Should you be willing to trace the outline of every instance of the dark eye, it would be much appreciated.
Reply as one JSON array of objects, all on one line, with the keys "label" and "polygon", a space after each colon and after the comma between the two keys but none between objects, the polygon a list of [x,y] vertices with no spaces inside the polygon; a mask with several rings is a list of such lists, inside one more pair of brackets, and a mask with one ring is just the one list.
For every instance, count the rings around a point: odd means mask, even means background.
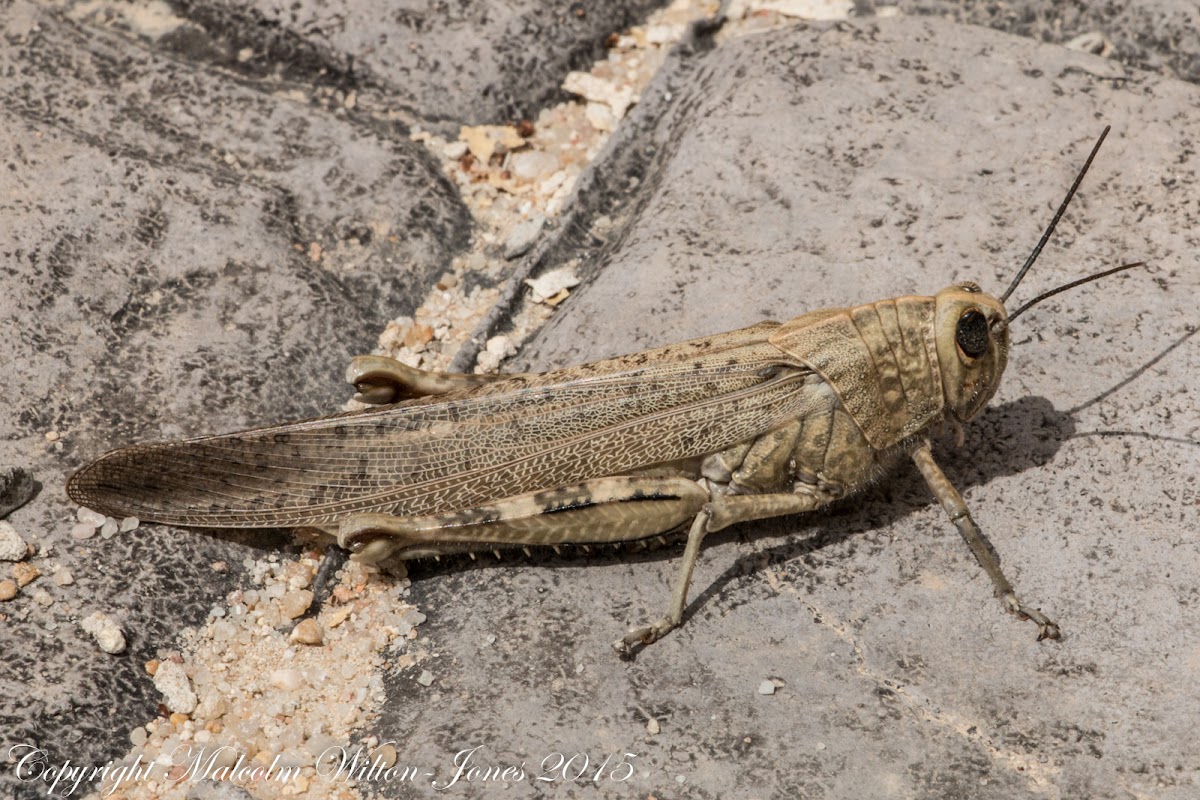
[{"label": "dark eye", "polygon": [[956,342],[963,353],[972,358],[976,358],[983,355],[988,350],[989,340],[988,324],[985,316],[978,310],[972,309],[965,312],[958,321],[956,332]]}]

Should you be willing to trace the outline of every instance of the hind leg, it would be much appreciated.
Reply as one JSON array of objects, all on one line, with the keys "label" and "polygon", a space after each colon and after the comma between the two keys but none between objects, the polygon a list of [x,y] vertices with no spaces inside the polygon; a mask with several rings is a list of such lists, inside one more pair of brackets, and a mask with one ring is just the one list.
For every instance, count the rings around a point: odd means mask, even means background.
[{"label": "hind leg", "polygon": [[338,531],[339,544],[351,550],[357,560],[373,563],[454,553],[490,551],[513,547],[600,544],[611,544],[644,539],[675,530],[694,517],[709,498],[709,493],[693,480],[675,477],[624,476],[597,479],[571,486],[513,496],[476,508],[425,516],[401,516],[373,513],[352,515],[343,520]]}]

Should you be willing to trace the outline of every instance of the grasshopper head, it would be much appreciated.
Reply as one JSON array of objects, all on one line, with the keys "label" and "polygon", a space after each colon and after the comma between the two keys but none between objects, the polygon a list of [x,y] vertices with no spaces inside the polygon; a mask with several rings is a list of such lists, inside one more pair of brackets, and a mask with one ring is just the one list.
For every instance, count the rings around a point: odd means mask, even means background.
[{"label": "grasshopper head", "polygon": [[1001,301],[982,292],[977,284],[965,282],[942,289],[935,297],[934,335],[947,410],[960,422],[968,421],[979,413],[996,392],[1007,362],[1009,339],[1006,309]]}]

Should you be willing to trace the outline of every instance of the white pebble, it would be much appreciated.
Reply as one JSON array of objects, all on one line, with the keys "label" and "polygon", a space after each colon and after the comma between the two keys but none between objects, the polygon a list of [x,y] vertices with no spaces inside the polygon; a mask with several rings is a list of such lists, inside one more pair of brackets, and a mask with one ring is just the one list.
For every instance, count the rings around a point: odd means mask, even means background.
[{"label": "white pebble", "polygon": [[303,684],[303,678],[299,670],[295,669],[280,669],[272,672],[270,676],[270,683],[276,687],[288,691],[294,691],[300,688]]},{"label": "white pebble", "polygon": [[77,518],[79,522],[92,524],[92,527],[99,527],[105,520],[105,516],[85,507],[80,507],[77,513]]},{"label": "white pebble", "polygon": [[126,640],[120,627],[107,615],[102,612],[97,611],[80,621],[80,627],[93,637],[102,651],[111,654],[117,654],[123,652],[126,647]]},{"label": "white pebble", "polygon": [[417,678],[417,682],[421,685],[426,687],[431,686],[434,680],[434,677],[430,671],[426,670],[421,673],[421,675]]},{"label": "white pebble", "polygon": [[320,645],[323,641],[323,632],[317,620],[310,618],[302,621],[294,628],[289,636],[289,641],[307,645]]},{"label": "white pebble", "polygon": [[538,215],[519,224],[512,231],[504,244],[504,256],[506,260],[511,260],[523,255],[531,249],[539,237],[546,222],[545,217]]},{"label": "white pebble", "polygon": [[160,663],[153,679],[155,688],[163,695],[165,705],[172,711],[185,714],[191,714],[195,709],[198,702],[183,665],[171,660],[167,660]]},{"label": "white pebble", "polygon": [[533,279],[528,279],[524,281],[532,290],[532,299],[536,304],[553,297],[563,290],[572,288],[580,283],[579,279],[574,273],[573,267],[568,266],[553,270]]},{"label": "white pebble", "polygon": [[764,695],[772,695],[775,693],[776,687],[773,681],[769,680],[763,680],[758,687],[758,693]]},{"label": "white pebble", "polygon": [[528,150],[514,154],[510,160],[510,168],[515,177],[521,180],[530,181],[540,178],[543,174],[551,174],[559,168],[559,161],[554,155],[542,151]]},{"label": "white pebble", "polygon": [[53,575],[52,579],[55,584],[61,587],[64,586],[68,586],[74,583],[73,573],[68,569],[64,567],[56,570]]},{"label": "white pebble", "polygon": [[103,539],[110,539],[118,532],[119,524],[114,518],[106,518],[100,528],[100,534]]},{"label": "white pebble", "polygon": [[119,526],[119,531],[123,533],[132,531],[138,528],[140,524],[140,520],[136,517],[127,517],[122,519]]},{"label": "white pebble", "polygon": [[40,589],[35,590],[32,596],[33,601],[44,607],[49,607],[55,602],[53,597],[44,589],[38,588]]},{"label": "white pebble", "polygon": [[296,619],[305,613],[312,604],[314,596],[312,591],[304,589],[295,589],[284,594],[280,604],[282,612],[290,619]]},{"label": "white pebble", "polygon": [[509,337],[505,335],[497,335],[488,340],[485,347],[487,351],[502,358],[508,355],[509,351],[512,346]]},{"label": "white pebble", "polygon": [[26,544],[11,524],[5,521],[0,521],[0,561],[19,561],[25,558],[28,552]]},{"label": "white pebble", "polygon": [[76,540],[86,540],[92,538],[96,532],[96,527],[89,522],[81,522],[74,525],[70,532],[71,537]]}]

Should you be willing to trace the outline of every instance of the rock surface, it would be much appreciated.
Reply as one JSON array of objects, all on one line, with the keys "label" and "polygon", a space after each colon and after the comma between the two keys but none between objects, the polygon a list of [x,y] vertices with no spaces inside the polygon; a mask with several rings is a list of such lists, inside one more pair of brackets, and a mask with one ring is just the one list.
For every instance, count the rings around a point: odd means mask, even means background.
[{"label": "rock surface", "polygon": [[[222,557],[235,564],[278,540],[268,535],[215,537],[159,529],[80,543],[70,538],[73,511],[62,490],[70,469],[120,443],[197,434],[337,410],[350,393],[341,383],[348,354],[370,350],[388,318],[412,306],[470,236],[471,218],[421,146],[381,132],[346,113],[325,113],[279,95],[261,92],[154,52],[98,26],[78,23],[65,11],[16,2],[2,13],[0,158],[7,175],[0,203],[0,233],[5,281],[0,303],[7,409],[0,417],[0,464],[27,467],[49,488],[9,518],[42,553],[66,563],[79,578],[51,609],[10,601],[0,631],[0,744],[32,742],[49,749],[52,758],[101,763],[129,745],[110,719],[140,719],[152,713],[159,697],[138,667],[238,582],[239,570],[220,575],[207,566]],[[72,622],[98,605],[127,622],[128,658],[96,658],[95,644]]]},{"label": "rock surface", "polygon": [[[1034,626],[1003,614],[990,586],[911,466],[867,496],[826,514],[747,525],[711,538],[694,578],[686,625],[626,665],[607,655],[608,641],[663,612],[677,568],[678,550],[636,557],[595,556],[531,566],[494,566],[413,581],[432,617],[424,629],[443,661],[436,721],[430,729],[431,703],[398,682],[379,728],[410,743],[405,755],[418,763],[448,761],[443,741],[484,746],[477,757],[487,763],[537,762],[565,746],[598,761],[612,753],[637,753],[630,785],[602,785],[596,796],[750,797],[813,793],[826,797],[1188,796],[1195,791],[1193,716],[1200,631],[1192,577],[1200,569],[1194,484],[1198,414],[1187,385],[1197,365],[1191,235],[1197,221],[1192,142],[1200,131],[1196,88],[1062,48],[942,22],[900,19],[792,29],[723,44],[658,83],[673,93],[661,117],[634,116],[633,142],[656,142],[656,156],[626,201],[635,209],[585,267],[590,276],[512,367],[515,371],[577,362],[816,309],[936,289],[964,278],[1001,292],[1042,232],[1104,123],[1115,127],[1074,205],[1015,300],[1122,261],[1149,259],[1151,267],[1049,300],[1018,320],[1007,379],[992,407],[968,427],[965,448],[938,441],[939,458],[1001,555],[1020,592],[1063,625],[1064,641],[1037,643]],[[769,698],[756,693],[769,675],[785,686]],[[659,735],[644,738],[646,715],[662,721]],[[598,194],[592,214],[607,214],[611,204]]]},{"label": "rock surface", "polygon": [[[805,312],[973,280],[999,292],[1038,237],[1103,123],[1115,128],[1063,225],[1015,300],[1117,262],[1148,258],[1152,267],[1053,299],[1020,319],[1006,384],[959,449],[939,441],[939,459],[992,539],[1019,591],[1064,626],[1062,643],[1033,642],[1034,627],[1003,615],[981,573],[911,468],[856,502],[817,516],[746,525],[712,537],[696,571],[686,625],[626,664],[607,649],[624,628],[662,613],[679,551],[413,568],[422,650],[438,656],[389,676],[387,713],[363,735],[403,743],[392,757],[450,779],[455,754],[477,746],[476,765],[525,765],[530,776],[609,761],[589,794],[599,797],[1190,797],[1195,794],[1196,560],[1194,275],[1196,88],[1078,52],[949,22],[903,19],[806,26],[680,50],[636,108],[580,191],[569,223],[546,227],[543,272],[567,266],[582,279],[522,359],[540,369]],[[142,667],[246,578],[242,564],[289,540],[153,527],[75,542],[62,486],[70,469],[110,445],[329,412],[349,394],[338,384],[348,354],[369,350],[387,318],[410,309],[467,241],[471,225],[453,190],[395,119],[443,127],[525,113],[557,91],[564,68],[605,34],[547,4],[506,4],[497,16],[427,12],[424,39],[372,7],[69,3],[11,3],[0,17],[6,192],[0,200],[0,256],[8,277],[0,308],[15,408],[0,417],[0,464],[31,466],[47,488],[11,522],[75,582],[33,581],[0,609],[0,753],[17,741],[45,747],[52,762],[100,763],[129,749],[128,729],[152,718],[162,697]],[[104,656],[75,622],[97,608],[123,621],[128,651]],[[421,71],[459,37],[493,49],[448,69]],[[201,701],[168,659],[174,714]],[[36,798],[39,785],[15,782],[5,764],[0,790]]]}]

